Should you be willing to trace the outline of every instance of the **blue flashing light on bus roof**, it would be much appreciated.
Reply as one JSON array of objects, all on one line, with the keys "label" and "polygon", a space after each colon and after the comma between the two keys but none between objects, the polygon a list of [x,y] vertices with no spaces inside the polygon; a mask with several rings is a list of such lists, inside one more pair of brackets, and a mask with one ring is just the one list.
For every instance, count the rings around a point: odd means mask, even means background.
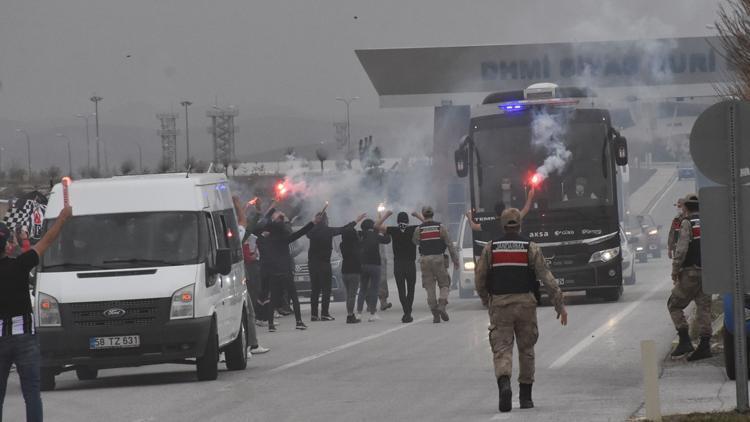
[{"label": "blue flashing light on bus roof", "polygon": [[499,106],[499,108],[504,109],[502,110],[513,112],[517,111],[521,111],[527,108],[525,105],[515,104],[504,104]]}]

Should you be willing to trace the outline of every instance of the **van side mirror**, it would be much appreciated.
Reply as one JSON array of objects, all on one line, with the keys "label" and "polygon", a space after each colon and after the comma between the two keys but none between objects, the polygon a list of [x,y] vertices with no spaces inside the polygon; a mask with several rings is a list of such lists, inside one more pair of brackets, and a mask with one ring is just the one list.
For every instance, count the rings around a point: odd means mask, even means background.
[{"label": "van side mirror", "polygon": [[216,251],[215,267],[214,269],[216,273],[226,276],[226,275],[230,274],[232,267],[232,260],[231,249],[227,248],[221,248]]},{"label": "van side mirror", "polygon": [[463,178],[467,176],[469,171],[469,143],[471,142],[471,138],[467,136],[464,136],[461,141],[459,148],[455,151],[454,155],[454,159],[457,176],[460,178]]},{"label": "van side mirror", "polygon": [[621,136],[618,134],[615,138],[614,143],[615,157],[615,161],[618,166],[624,166],[628,164],[628,151],[627,142],[626,138]]}]

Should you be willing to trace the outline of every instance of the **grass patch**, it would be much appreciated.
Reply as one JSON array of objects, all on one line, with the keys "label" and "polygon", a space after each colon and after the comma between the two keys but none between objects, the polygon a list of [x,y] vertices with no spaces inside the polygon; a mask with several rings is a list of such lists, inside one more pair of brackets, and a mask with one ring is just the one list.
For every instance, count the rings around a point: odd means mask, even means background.
[{"label": "grass patch", "polygon": [[750,414],[742,414],[733,411],[729,412],[696,413],[684,415],[674,415],[664,416],[662,420],[665,422],[738,422],[746,422],[750,420]]}]

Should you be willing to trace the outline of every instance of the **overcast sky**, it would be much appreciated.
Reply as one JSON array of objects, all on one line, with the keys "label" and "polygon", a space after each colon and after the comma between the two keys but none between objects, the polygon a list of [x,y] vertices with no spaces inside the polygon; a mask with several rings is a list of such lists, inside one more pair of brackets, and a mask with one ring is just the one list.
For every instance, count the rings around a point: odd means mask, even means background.
[{"label": "overcast sky", "polygon": [[359,95],[363,99],[352,108],[352,116],[386,122],[399,110],[378,111],[377,96],[354,54],[354,49],[373,48],[550,42],[708,35],[714,33],[705,26],[715,20],[717,0],[629,0],[625,1],[493,0],[452,1],[440,0],[294,0],[0,0],[0,119],[35,123],[76,124],[73,114],[91,110],[90,95],[95,92],[103,97],[100,114],[110,123],[155,128],[154,111],[176,109],[180,100],[189,99],[199,107],[209,107],[217,96],[221,105],[236,105],[245,117],[289,115],[331,121],[343,118],[344,108],[334,97]]}]

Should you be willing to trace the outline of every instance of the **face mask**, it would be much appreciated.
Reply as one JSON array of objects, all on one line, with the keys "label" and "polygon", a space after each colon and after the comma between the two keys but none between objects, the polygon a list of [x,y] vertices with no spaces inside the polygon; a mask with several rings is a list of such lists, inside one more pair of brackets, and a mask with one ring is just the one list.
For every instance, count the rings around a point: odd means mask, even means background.
[{"label": "face mask", "polygon": [[400,231],[404,232],[406,229],[408,225],[407,223],[398,223],[398,228],[399,226]]}]

